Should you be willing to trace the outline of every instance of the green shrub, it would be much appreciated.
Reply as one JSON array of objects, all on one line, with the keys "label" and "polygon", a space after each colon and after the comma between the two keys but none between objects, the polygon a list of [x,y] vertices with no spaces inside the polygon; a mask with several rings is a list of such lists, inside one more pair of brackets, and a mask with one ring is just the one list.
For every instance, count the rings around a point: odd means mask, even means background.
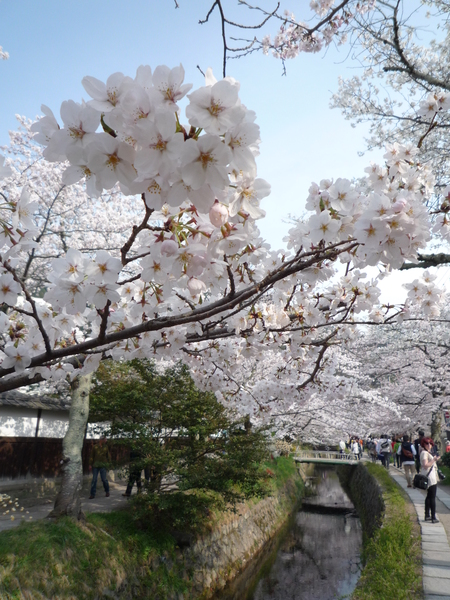
[{"label": "green shrub", "polygon": [[126,445],[132,453],[133,461],[130,469],[140,474],[146,467],[151,476],[142,493],[131,500],[130,505],[133,515],[143,528],[168,527],[194,530],[209,518],[210,511],[230,507],[243,500],[268,493],[267,478],[262,462],[269,455],[267,430],[252,427],[248,420],[239,418],[224,407],[211,392],[201,392],[195,385],[186,366],[180,363],[160,374],[152,362],[135,360],[128,363],[102,364],[96,375],[94,388],[91,394],[91,421],[110,422],[107,434],[116,443]]}]

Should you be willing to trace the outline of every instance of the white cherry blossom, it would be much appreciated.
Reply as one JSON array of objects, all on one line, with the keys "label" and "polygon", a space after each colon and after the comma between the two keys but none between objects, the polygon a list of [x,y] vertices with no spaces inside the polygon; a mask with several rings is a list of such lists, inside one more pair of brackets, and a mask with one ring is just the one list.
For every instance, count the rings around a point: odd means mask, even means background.
[{"label": "white cherry blossom", "polygon": [[191,139],[186,141],[183,148],[182,169],[182,176],[185,184],[196,190],[207,184],[220,190],[224,188],[228,182],[227,166],[231,159],[231,153],[228,147],[216,135],[206,134],[197,140]]},{"label": "white cherry blossom", "polygon": [[132,82],[131,78],[125,77],[122,73],[118,72],[108,77],[106,84],[96,78],[91,76],[87,76],[83,78],[82,83],[86,91],[93,99],[88,104],[97,110],[106,113],[114,109],[120,102],[122,96]]},{"label": "white cherry blossom", "polygon": [[201,127],[208,133],[221,135],[226,133],[229,129],[242,121],[245,116],[245,110],[242,106],[238,104],[238,98],[239,86],[229,81],[224,79],[212,85],[200,89],[188,95],[190,103],[186,110],[186,114],[191,125],[195,127]]},{"label": "white cherry blossom", "polygon": [[21,290],[20,284],[16,281],[11,273],[7,272],[0,275],[0,303],[3,304],[3,303],[11,306],[15,306],[19,294]]}]

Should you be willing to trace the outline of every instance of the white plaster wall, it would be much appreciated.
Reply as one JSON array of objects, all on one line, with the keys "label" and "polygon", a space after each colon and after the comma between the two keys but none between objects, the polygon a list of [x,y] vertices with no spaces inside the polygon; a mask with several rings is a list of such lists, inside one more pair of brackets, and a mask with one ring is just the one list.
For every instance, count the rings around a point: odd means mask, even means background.
[{"label": "white plaster wall", "polygon": [[[0,406],[0,437],[35,437],[38,410],[11,406]],[[38,437],[47,438],[63,438],[67,430],[69,422],[69,411],[64,411],[42,410],[38,433]],[[99,431],[94,431],[99,428],[103,428],[101,424],[96,423],[94,424],[88,424],[87,435],[87,439],[98,439],[101,437]]]},{"label": "white plaster wall", "polygon": [[10,406],[0,406],[0,436],[5,437],[34,437],[35,435],[37,420],[37,409],[29,409]]},{"label": "white plaster wall", "polygon": [[38,434],[38,437],[55,438],[63,438],[67,430],[69,421],[69,415],[68,411],[54,411],[42,410]]},{"label": "white plaster wall", "polygon": [[87,429],[86,438],[89,439],[99,439],[101,436],[100,431],[107,428],[107,424],[104,425],[104,426],[100,423],[89,423]]},{"label": "white plaster wall", "polygon": [[[38,411],[36,409],[7,406],[0,406],[0,437],[35,437]],[[42,410],[38,433],[38,437],[59,438],[63,438],[68,426],[68,412],[56,411],[48,411]]]}]

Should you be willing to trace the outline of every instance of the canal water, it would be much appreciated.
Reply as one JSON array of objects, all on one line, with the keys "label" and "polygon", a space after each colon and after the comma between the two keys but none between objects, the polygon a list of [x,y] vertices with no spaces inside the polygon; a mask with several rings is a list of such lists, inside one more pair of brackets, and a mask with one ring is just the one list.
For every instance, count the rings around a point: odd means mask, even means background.
[{"label": "canal water", "polygon": [[342,600],[349,597],[354,590],[360,574],[360,558],[362,542],[361,524],[350,501],[342,489],[335,470],[316,466],[313,477],[307,479],[307,495],[299,512],[294,515],[291,521],[275,540],[271,542],[259,558],[255,559],[235,581],[214,598],[217,600]]}]

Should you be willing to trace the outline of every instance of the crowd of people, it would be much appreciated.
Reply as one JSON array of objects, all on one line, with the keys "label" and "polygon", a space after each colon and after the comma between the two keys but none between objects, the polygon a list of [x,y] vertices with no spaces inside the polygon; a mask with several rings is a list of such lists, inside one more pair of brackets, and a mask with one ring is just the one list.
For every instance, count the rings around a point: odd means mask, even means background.
[{"label": "crowd of people", "polygon": [[[414,487],[414,478],[416,474],[420,474],[428,478],[427,493],[425,500],[425,520],[435,524],[439,522],[436,516],[436,493],[438,480],[446,478],[437,466],[440,457],[437,446],[432,438],[425,436],[424,430],[418,430],[418,437],[413,442],[408,434],[390,437],[387,433],[377,438],[369,438],[364,441],[355,436],[350,437],[348,441],[340,440],[339,445],[340,453],[351,452],[357,460],[361,459],[364,447],[366,448],[369,456],[373,462],[380,461],[385,468],[389,470],[391,463],[396,467],[404,471],[408,488]],[[450,440],[444,440],[445,453],[450,452]]]},{"label": "crowd of people", "polygon": [[346,453],[346,450],[349,449],[356,459],[360,460],[362,456],[364,448],[364,441],[358,437],[350,437],[349,441],[345,442],[343,439],[339,443],[339,449],[341,454]]}]

